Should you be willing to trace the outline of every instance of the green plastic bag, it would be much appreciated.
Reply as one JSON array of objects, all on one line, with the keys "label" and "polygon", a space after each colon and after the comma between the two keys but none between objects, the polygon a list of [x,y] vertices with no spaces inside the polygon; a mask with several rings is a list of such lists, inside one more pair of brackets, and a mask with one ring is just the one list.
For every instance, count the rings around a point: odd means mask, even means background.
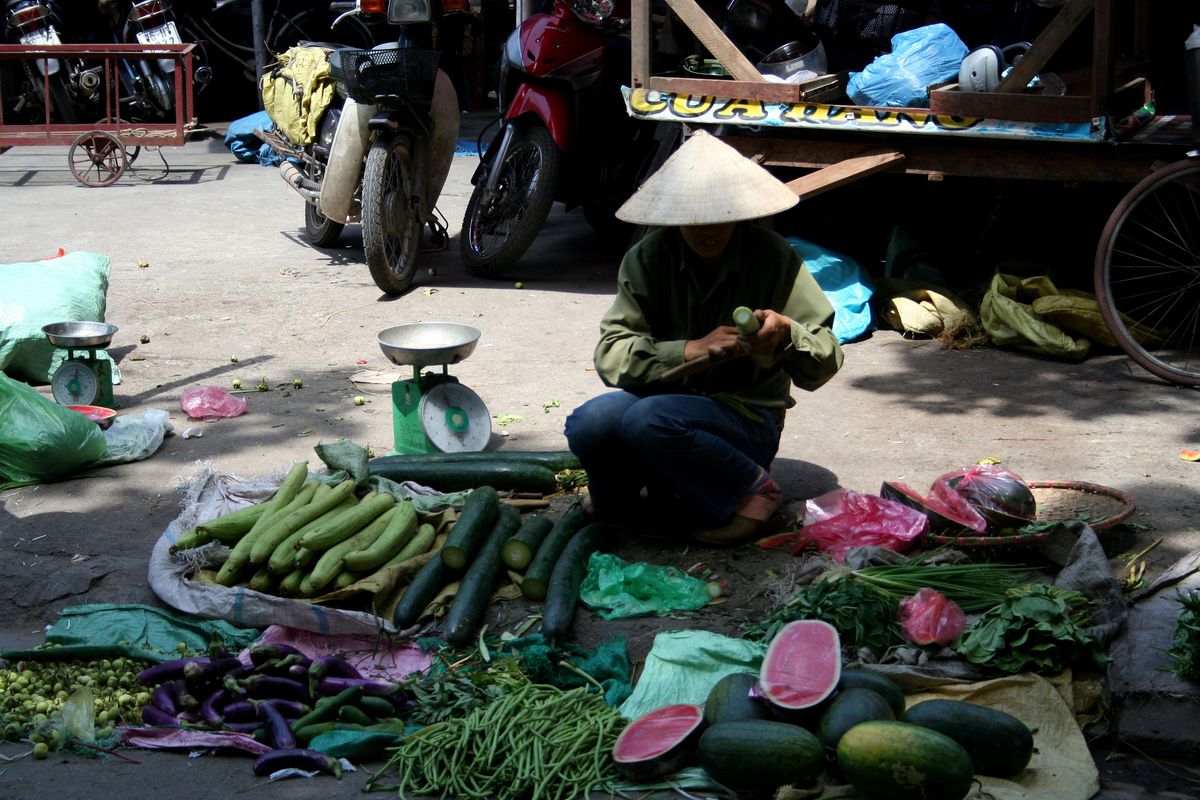
[{"label": "green plastic bag", "polygon": [[83,466],[100,458],[106,451],[106,441],[99,427],[84,415],[53,403],[29,386],[0,372],[0,488],[52,480],[70,475]]},{"label": "green plastic bag", "polygon": [[697,610],[708,604],[710,598],[706,582],[688,575],[677,568],[643,563],[629,563],[612,554],[593,553],[589,559],[588,570],[579,594],[581,601],[605,620],[650,615],[663,615],[682,610]]}]

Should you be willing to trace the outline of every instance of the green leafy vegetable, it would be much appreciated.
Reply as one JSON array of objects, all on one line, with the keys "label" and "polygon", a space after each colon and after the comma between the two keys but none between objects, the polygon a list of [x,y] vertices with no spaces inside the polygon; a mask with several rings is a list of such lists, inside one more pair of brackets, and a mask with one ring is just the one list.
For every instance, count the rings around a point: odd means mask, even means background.
[{"label": "green leafy vegetable", "polygon": [[1080,627],[1086,616],[1086,599],[1080,593],[1042,584],[1029,584],[1008,589],[1001,603],[987,611],[966,631],[956,647],[957,652],[969,661],[1009,673],[1032,671],[1043,673],[1058,672],[1080,658],[1089,657],[1099,665],[1107,658],[1097,642]]},{"label": "green leafy vegetable", "polygon": [[755,641],[768,642],[789,622],[804,619],[814,619],[828,622],[837,630],[844,646],[852,650],[867,647],[880,657],[892,645],[902,643],[896,618],[897,604],[872,585],[854,580],[826,578],[805,586],[788,602],[772,611],[763,619],[743,626],[743,637]]},{"label": "green leafy vegetable", "polygon": [[1177,595],[1182,608],[1168,656],[1172,659],[1168,669],[1177,676],[1193,679],[1200,679],[1200,592],[1194,591],[1186,594],[1181,592]]}]

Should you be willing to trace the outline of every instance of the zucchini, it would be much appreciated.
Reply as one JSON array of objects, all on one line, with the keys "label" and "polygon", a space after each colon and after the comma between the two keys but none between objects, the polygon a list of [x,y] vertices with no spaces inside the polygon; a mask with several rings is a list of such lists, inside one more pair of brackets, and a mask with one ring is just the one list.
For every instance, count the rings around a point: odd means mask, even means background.
[{"label": "zucchini", "polygon": [[581,585],[587,572],[589,558],[599,547],[612,526],[602,523],[589,523],[576,532],[561,554],[551,575],[543,610],[543,633],[548,639],[561,641],[569,634],[574,617]]},{"label": "zucchini", "polygon": [[445,585],[448,570],[440,554],[435,554],[413,578],[398,603],[393,614],[393,621],[396,628],[402,630],[411,626],[419,620],[423,611]]},{"label": "zucchini", "polygon": [[435,464],[445,464],[458,465],[469,463],[483,463],[487,464],[512,463],[542,466],[556,473],[568,469],[581,469],[582,465],[577,456],[569,450],[553,451],[525,451],[504,449],[500,450],[429,453],[421,455],[391,455],[375,459],[371,463],[382,461],[391,466],[398,466],[410,463],[418,465]]},{"label": "zucchini", "polygon": [[418,528],[416,534],[404,548],[391,559],[383,565],[380,569],[398,564],[417,556],[427,553],[432,546],[436,538],[436,529],[430,523],[423,523]]},{"label": "zucchini", "polygon": [[476,462],[446,463],[406,460],[396,462],[391,459],[410,457],[385,456],[371,460],[368,465],[369,475],[380,475],[396,482],[413,481],[447,492],[459,491],[487,486],[504,491],[525,491],[546,494],[556,490],[557,484],[554,471],[541,465],[504,462]]},{"label": "zucchini", "polygon": [[348,497],[338,506],[326,512],[322,515],[293,533],[277,546],[268,560],[268,567],[275,575],[286,574],[297,567],[298,553],[306,553],[311,551],[298,550],[296,544],[308,531],[322,524],[336,516],[343,511],[356,505],[356,498]]},{"label": "zucchini", "polygon": [[[377,516],[364,527],[348,538],[324,551],[308,575],[301,583],[300,592],[301,596],[311,596],[331,583],[342,570],[345,555],[350,552],[368,547],[383,533],[396,510],[393,506]],[[380,495],[389,499],[392,495]]]},{"label": "zucchini", "polygon": [[460,586],[445,620],[444,626],[446,639],[452,644],[463,647],[473,639],[481,617],[486,608],[502,564],[501,552],[505,544],[521,525],[520,512],[514,507],[506,505],[499,509],[492,529],[460,582]]},{"label": "zucchini", "polygon": [[376,569],[400,551],[414,536],[418,528],[417,514],[411,500],[405,499],[396,504],[396,511],[384,532],[375,541],[370,547],[348,553],[343,561],[347,570],[359,572]]},{"label": "zucchini", "polygon": [[[298,468],[303,468],[306,476],[307,462],[299,462],[285,479],[283,484],[273,497],[265,502],[270,505],[258,518],[251,529],[236,542],[227,559],[218,572],[215,582],[224,586],[231,586],[236,583],[243,570],[248,564],[254,543],[259,535],[270,527],[271,520],[297,500],[307,501],[299,488],[292,492],[293,487],[291,482]],[[315,492],[315,486],[310,486],[311,491],[307,492],[309,499]]]},{"label": "zucchini", "polygon": [[541,543],[553,527],[553,523],[549,518],[538,515],[533,515],[527,519],[515,534],[504,543],[502,550],[502,555],[505,565],[514,570],[522,571],[528,567]]},{"label": "zucchini", "polygon": [[302,506],[294,508],[271,523],[269,528],[261,533],[254,543],[250,557],[251,563],[258,564],[267,561],[273,554],[277,546],[295,532],[338,506],[348,497],[353,497],[355,486],[354,480],[344,480],[335,487],[323,484],[318,486],[310,502]]},{"label": "zucchini", "polygon": [[464,567],[481,545],[495,523],[499,506],[499,495],[495,488],[488,486],[482,486],[471,492],[464,504],[461,512],[451,529],[450,533],[440,555],[446,566],[452,569],[460,569]]},{"label": "zucchini", "polygon": [[566,511],[555,523],[552,529],[543,540],[525,572],[521,588],[523,595],[528,599],[537,601],[545,598],[551,574],[560,555],[574,534],[588,522],[590,515],[581,505],[577,504]]},{"label": "zucchini", "polygon": [[304,549],[315,550],[324,550],[345,541],[395,505],[395,497],[387,493],[381,494],[370,492],[354,507],[343,512],[317,528],[311,530],[299,539],[297,546]]},{"label": "zucchini", "polygon": [[172,554],[181,551],[201,546],[211,541],[216,540],[228,543],[234,542],[250,530],[266,509],[265,502],[242,507],[234,511],[199,524],[185,531],[169,549]]}]

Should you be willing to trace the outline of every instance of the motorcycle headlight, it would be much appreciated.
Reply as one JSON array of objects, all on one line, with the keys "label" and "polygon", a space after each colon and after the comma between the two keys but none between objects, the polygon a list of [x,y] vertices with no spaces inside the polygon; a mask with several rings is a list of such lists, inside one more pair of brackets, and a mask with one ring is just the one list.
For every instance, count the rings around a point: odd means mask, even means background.
[{"label": "motorcycle headlight", "polygon": [[612,16],[616,5],[615,0],[572,0],[572,11],[583,20],[592,24],[600,25]]},{"label": "motorcycle headlight", "polygon": [[167,3],[163,0],[143,0],[143,2],[137,2],[132,6],[131,13],[131,18],[143,23],[148,23],[155,18],[166,13],[167,9]]},{"label": "motorcycle headlight", "polygon": [[429,0],[388,0],[387,21],[392,24],[402,24],[428,22],[431,18],[431,8]]}]

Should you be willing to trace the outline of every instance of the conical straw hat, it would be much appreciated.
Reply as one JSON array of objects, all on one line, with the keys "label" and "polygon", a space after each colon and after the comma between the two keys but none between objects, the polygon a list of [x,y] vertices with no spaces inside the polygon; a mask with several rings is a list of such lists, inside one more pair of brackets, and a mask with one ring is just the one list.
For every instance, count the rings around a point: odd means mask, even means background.
[{"label": "conical straw hat", "polygon": [[684,226],[725,223],[769,216],[786,210],[798,202],[798,196],[766,170],[740,154],[737,150],[704,131],[696,131],[618,210],[616,216],[623,221],[650,226]]}]

